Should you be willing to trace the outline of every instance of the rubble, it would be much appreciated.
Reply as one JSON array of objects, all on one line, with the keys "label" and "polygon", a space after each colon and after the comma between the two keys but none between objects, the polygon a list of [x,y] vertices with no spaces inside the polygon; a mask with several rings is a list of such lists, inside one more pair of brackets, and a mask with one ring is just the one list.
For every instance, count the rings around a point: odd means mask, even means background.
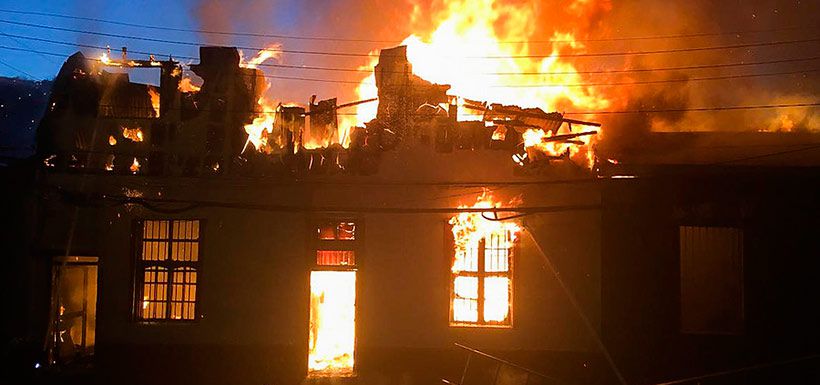
[{"label": "rubble", "polygon": [[[172,60],[131,60],[124,49],[122,59],[111,59],[106,52],[101,59],[90,59],[78,53],[68,58],[57,78],[51,100],[52,108],[43,120],[39,131],[40,155],[60,169],[74,168],[92,172],[134,173],[134,164],[140,163],[140,175],[223,174],[279,175],[336,173],[369,174],[377,172],[380,154],[400,146],[430,145],[440,152],[487,149],[513,151],[515,162],[521,165],[553,160],[570,160],[579,147],[589,146],[589,139],[596,131],[574,131],[572,125],[599,127],[596,123],[565,118],[561,113],[463,99],[447,94],[451,86],[431,83],[414,74],[405,45],[382,50],[374,72],[379,97],[339,104],[336,98],[320,100],[314,95],[306,105],[262,103],[268,87],[263,72],[254,65],[243,65],[238,49],[230,47],[200,47],[200,62],[189,69],[203,80],[201,86],[194,86],[179,63]],[[338,110],[373,102],[378,102],[376,117],[361,127],[339,127]],[[108,72],[110,68],[159,69],[160,87],[131,82],[127,73]],[[459,121],[460,108],[476,120]]]}]

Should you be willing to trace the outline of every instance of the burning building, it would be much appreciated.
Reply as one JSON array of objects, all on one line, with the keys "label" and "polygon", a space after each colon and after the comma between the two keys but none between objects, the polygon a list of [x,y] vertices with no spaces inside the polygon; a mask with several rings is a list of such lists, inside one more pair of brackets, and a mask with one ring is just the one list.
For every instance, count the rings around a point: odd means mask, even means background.
[{"label": "burning building", "polygon": [[[373,71],[377,96],[347,103],[311,98],[306,105],[268,102],[264,74],[230,47],[201,47],[199,63],[189,67],[203,82],[195,87],[175,60],[88,58],[79,53],[68,58],[55,81],[49,109],[38,130],[35,255],[30,334],[42,339],[48,366],[70,365],[92,356],[100,380],[139,383],[319,383],[337,381],[366,384],[441,382],[464,384],[645,383],[757,362],[772,349],[782,349],[777,357],[812,353],[817,347],[816,316],[801,313],[816,291],[810,283],[818,261],[797,254],[815,252],[817,156],[800,150],[820,142],[814,134],[795,137],[757,133],[746,138],[700,134],[649,135],[652,146],[630,150],[594,147],[600,124],[541,109],[463,98],[415,73],[405,46],[382,50]],[[369,104],[377,107],[375,117],[349,128],[341,124],[340,111]],[[159,87],[130,82],[127,74],[111,72],[112,67],[161,71]],[[766,269],[785,257],[803,273],[789,274],[790,268]],[[696,364],[685,358],[706,349],[715,355]],[[793,298],[794,304],[768,300],[763,293]],[[794,341],[798,332],[813,338],[805,348]],[[784,195],[800,206],[776,204]],[[735,146],[731,156],[713,149]]]}]

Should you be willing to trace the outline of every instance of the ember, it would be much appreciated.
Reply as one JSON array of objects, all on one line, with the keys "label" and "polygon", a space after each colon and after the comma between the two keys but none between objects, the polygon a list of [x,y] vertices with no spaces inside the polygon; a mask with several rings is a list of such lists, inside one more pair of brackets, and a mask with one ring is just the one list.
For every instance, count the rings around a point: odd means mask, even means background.
[{"label": "ember", "polygon": [[[121,127],[122,129],[122,136],[134,142],[142,142],[144,138],[142,130],[140,127],[132,128],[125,127]],[[116,139],[114,139],[114,143],[110,143],[112,145],[116,144]],[[113,135],[109,140],[109,143],[113,139]]]},{"label": "ember", "polygon": [[140,168],[140,162],[136,159],[138,158],[134,158],[133,161],[133,162],[129,169],[131,172],[135,174],[139,172]]}]

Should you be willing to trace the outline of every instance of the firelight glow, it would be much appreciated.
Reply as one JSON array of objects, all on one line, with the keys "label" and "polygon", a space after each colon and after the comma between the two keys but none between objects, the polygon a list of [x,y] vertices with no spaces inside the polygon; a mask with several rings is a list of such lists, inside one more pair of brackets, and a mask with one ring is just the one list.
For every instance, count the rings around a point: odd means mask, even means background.
[{"label": "firelight glow", "polygon": [[[543,58],[526,57],[532,54],[529,44],[506,44],[502,41],[528,41],[533,35],[537,18],[535,6],[501,4],[492,0],[470,1],[449,1],[444,11],[438,13],[433,25],[438,25],[432,32],[412,34],[400,44],[407,46],[408,59],[413,66],[413,73],[430,82],[452,85],[449,94],[457,96],[460,105],[463,99],[486,100],[489,96],[492,102],[525,107],[537,107],[547,111],[554,111],[567,105],[583,110],[592,111],[608,108],[612,103],[594,87],[572,87],[566,85],[584,82],[573,65],[559,57],[561,52],[584,52],[584,47],[571,32],[556,32],[552,37],[555,41],[550,56]],[[590,137],[578,138],[583,144],[556,143],[547,146],[535,145],[528,147],[554,156],[560,155],[571,147],[570,155],[585,161],[590,155]],[[374,77],[370,75],[363,79],[357,89],[359,100],[376,97],[377,90],[374,84]],[[361,124],[376,117],[374,106],[364,105],[357,108],[357,121]],[[470,110],[460,107],[459,118],[468,119],[477,117]],[[530,138],[553,136],[558,132],[546,133],[542,131],[526,133]],[[539,73],[533,76],[492,76],[500,73]],[[411,24],[421,15],[413,12]],[[582,12],[584,7],[579,7],[577,12]]]},{"label": "firelight glow", "polygon": [[[502,323],[510,319],[510,277],[509,254],[521,229],[519,225],[511,221],[495,221],[486,219],[483,215],[491,217],[494,213],[462,212],[450,218],[454,240],[454,256],[452,268],[453,278],[453,287],[452,320],[457,324],[474,324],[479,322],[479,302],[483,307],[482,321],[486,323]],[[477,200],[471,208],[493,208],[500,207],[486,191]],[[479,255],[480,250],[484,251],[483,255]],[[483,286],[483,294],[479,289]],[[459,206],[465,208],[471,206]]]},{"label": "firelight glow", "polygon": [[310,321],[308,366],[310,375],[315,376],[331,375],[336,376],[352,375],[354,365],[355,331],[356,271],[312,271],[310,278]]},{"label": "firelight glow", "polygon": [[[504,44],[505,41],[527,42],[535,33],[537,10],[534,5],[504,4],[491,0],[471,1],[462,0],[448,2],[445,9],[433,15],[432,29],[411,34],[400,43],[407,46],[408,61],[413,65],[413,73],[430,82],[451,85],[450,95],[462,106],[465,99],[484,100],[509,105],[540,108],[545,111],[553,111],[567,106],[588,111],[600,110],[611,106],[610,101],[594,87],[575,87],[570,84],[584,83],[572,63],[562,60],[561,53],[584,51],[584,45],[576,41],[573,32],[555,32],[551,53],[546,57],[533,57],[529,44]],[[583,137],[571,141],[544,143],[540,140],[560,133],[529,128],[524,133],[528,151],[542,152],[550,156],[568,155],[584,164],[590,164],[592,137]],[[245,129],[249,136],[248,141],[259,151],[270,153],[266,137],[273,129],[275,109],[263,99],[259,99],[260,113]],[[353,107],[354,114],[339,117],[338,143],[345,147],[349,145],[349,133],[352,126],[360,126],[375,118],[377,104],[367,103]],[[362,78],[356,88],[357,99],[363,100],[377,97],[374,74],[370,73]],[[278,58],[279,45],[273,45],[242,66],[254,68],[269,58]],[[464,120],[484,118],[479,112],[460,107],[458,116]],[[372,70],[378,61],[378,49],[371,52],[370,63],[358,68]],[[306,148],[326,147],[332,143],[315,143],[304,137]],[[410,24],[417,24],[421,12],[412,12]],[[528,73],[535,76],[493,76],[493,74],[517,74]],[[562,134],[571,133],[573,129],[564,126]],[[584,13],[584,7],[578,6],[577,12]]]}]

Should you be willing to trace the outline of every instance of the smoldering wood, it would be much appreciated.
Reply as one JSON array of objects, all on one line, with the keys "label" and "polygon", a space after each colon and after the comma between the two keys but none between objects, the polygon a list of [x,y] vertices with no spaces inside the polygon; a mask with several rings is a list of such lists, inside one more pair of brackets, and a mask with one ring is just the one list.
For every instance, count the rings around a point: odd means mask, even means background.
[{"label": "smoldering wood", "polygon": [[[139,173],[146,175],[213,175],[225,173],[243,175],[290,175],[304,173],[331,173],[370,174],[378,171],[380,153],[405,145],[431,145],[439,152],[486,149],[520,152],[522,133],[528,129],[540,128],[551,134],[551,140],[580,145],[575,136],[555,136],[562,123],[593,125],[598,124],[565,118],[559,113],[548,113],[536,108],[524,108],[458,98],[464,108],[483,112],[483,121],[458,121],[459,105],[456,97],[448,95],[449,85],[434,84],[414,75],[404,46],[382,50],[375,72],[379,97],[339,104],[335,98],[317,101],[313,97],[307,107],[279,106],[275,112],[261,111],[257,101],[267,87],[263,73],[256,69],[241,67],[238,50],[228,47],[201,47],[200,62],[190,67],[204,82],[198,91],[181,91],[182,67],[174,61],[115,59],[98,64],[78,53],[67,59],[56,80],[51,99],[53,106],[47,113],[38,132],[40,159],[51,158],[56,167],[94,172],[134,173],[131,167],[135,159],[140,165]],[[349,131],[339,130],[338,110],[378,101],[376,118],[360,127],[351,127]],[[160,87],[132,83],[127,74],[109,73],[105,68],[154,68],[160,70]],[[258,152],[249,145],[244,126],[267,114],[272,122],[262,129],[262,144]],[[141,128],[143,140],[135,143],[122,137],[122,127]],[[153,103],[149,92],[159,93],[158,106]]]}]

